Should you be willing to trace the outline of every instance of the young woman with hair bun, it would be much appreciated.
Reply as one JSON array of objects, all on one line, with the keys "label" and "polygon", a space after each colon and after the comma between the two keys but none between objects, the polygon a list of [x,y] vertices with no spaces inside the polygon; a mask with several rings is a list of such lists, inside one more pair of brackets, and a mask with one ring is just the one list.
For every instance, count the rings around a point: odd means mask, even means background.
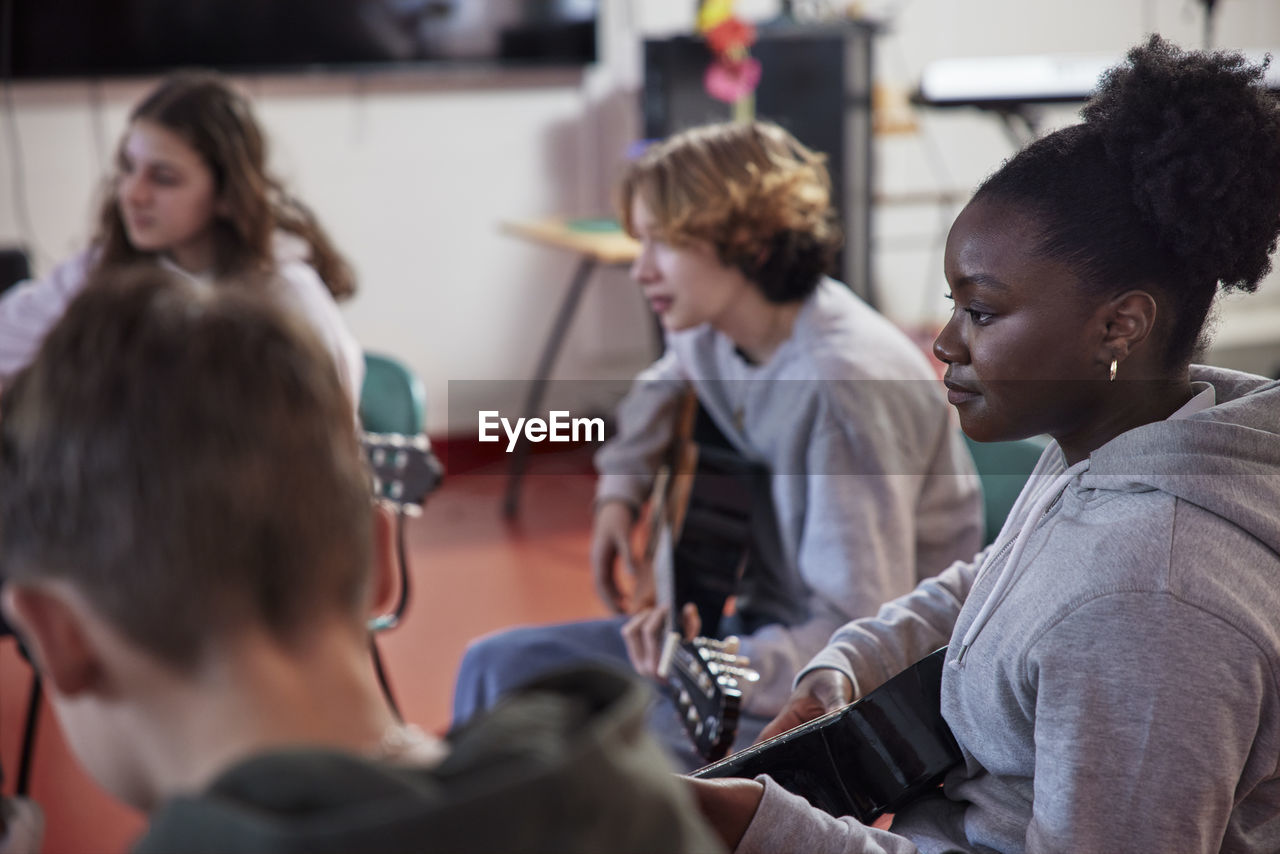
[{"label": "young woman with hair bun", "polygon": [[1034,142],[984,182],[951,228],[944,267],[956,308],[933,348],[946,367],[948,394],[968,435],[984,442],[1046,433],[1053,437],[994,545],[886,606],[877,617],[845,625],[805,670],[770,735],[866,694],[924,655],[946,645],[940,709],[964,756],[939,789],[897,812],[888,831],[819,813],[769,779],[693,781],[708,813],[736,852],[1237,852],[1280,852],[1280,382],[1191,363],[1217,292],[1254,289],[1268,271],[1280,226],[1280,105],[1261,85],[1263,70],[1234,53],[1187,53],[1154,36],[1105,76],[1081,123]]}]

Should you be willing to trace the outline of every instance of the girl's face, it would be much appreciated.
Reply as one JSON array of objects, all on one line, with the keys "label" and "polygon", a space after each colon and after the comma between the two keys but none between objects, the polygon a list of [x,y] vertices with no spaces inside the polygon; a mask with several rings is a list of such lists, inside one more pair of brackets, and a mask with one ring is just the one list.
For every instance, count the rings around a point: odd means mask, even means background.
[{"label": "girl's face", "polygon": [[635,235],[641,244],[641,251],[631,268],[631,278],[641,285],[644,295],[667,331],[679,331],[706,323],[717,324],[750,285],[741,272],[722,263],[710,242],[697,241],[677,247],[658,237],[656,221],[645,203],[637,193],[632,199],[631,220]]},{"label": "girl's face", "polygon": [[203,272],[214,266],[214,222],[219,209],[214,177],[209,167],[195,150],[177,134],[153,122],[138,119],[130,127],[121,148],[116,194],[117,204],[130,242],[138,251],[168,254],[180,267],[192,272]]},{"label": "girl's face", "polygon": [[1077,277],[1061,262],[1041,256],[1036,250],[1037,224],[1014,207],[988,201],[966,206],[950,230],[945,253],[945,273],[954,303],[953,314],[934,342],[934,354],[947,365],[945,380],[950,402],[956,407],[964,432],[977,441],[1009,440],[1047,433],[1066,445],[1100,418],[1100,390],[1106,390],[1106,365],[1099,363],[1100,344],[1106,332],[1103,301],[1086,297]]}]

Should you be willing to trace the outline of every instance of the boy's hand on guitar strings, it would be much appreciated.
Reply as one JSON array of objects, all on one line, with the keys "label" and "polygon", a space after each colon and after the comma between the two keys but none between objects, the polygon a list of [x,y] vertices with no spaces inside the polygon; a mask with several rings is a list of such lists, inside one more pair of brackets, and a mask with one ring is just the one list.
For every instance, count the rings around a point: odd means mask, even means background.
[{"label": "boy's hand on guitar strings", "polygon": [[[622,635],[630,661],[639,674],[648,678],[659,678],[659,668],[666,636],[670,630],[669,605],[650,606],[631,617],[623,626]],[[681,611],[682,633],[685,640],[692,640],[700,630],[700,620],[695,606],[688,602]]]},{"label": "boy's hand on guitar strings", "polygon": [[[619,500],[607,500],[597,510],[593,526],[590,559],[593,581],[599,599],[615,613],[637,613],[653,604],[655,598],[652,568],[637,559],[632,543],[632,534],[635,523],[635,513],[629,505]],[[631,578],[631,588],[629,594],[619,585],[618,566],[620,559]]]},{"label": "boy's hand on guitar strings", "polygon": [[800,680],[784,708],[760,733],[756,743],[778,735],[851,703],[853,699],[853,685],[847,676],[838,670],[831,668],[819,668],[808,673]]}]

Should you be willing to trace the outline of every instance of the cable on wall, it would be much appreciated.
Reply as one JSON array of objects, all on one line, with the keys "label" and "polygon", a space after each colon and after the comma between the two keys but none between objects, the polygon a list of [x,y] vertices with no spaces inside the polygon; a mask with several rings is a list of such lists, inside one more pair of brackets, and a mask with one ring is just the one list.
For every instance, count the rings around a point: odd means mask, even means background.
[{"label": "cable on wall", "polygon": [[12,191],[11,195],[13,212],[18,228],[20,238],[28,250],[42,260],[48,260],[49,256],[42,251],[36,237],[31,216],[24,169],[24,158],[18,126],[13,91],[12,49],[13,19],[13,0],[0,0],[0,97],[3,101],[6,131],[9,144]]}]

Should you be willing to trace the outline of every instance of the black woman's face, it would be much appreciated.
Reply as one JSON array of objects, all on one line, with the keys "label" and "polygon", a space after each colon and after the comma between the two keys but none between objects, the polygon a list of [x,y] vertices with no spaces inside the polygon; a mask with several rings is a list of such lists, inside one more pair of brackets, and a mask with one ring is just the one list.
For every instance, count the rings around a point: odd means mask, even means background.
[{"label": "black woman's face", "polygon": [[979,201],[965,208],[952,226],[946,246],[944,271],[955,304],[950,319],[934,343],[934,354],[947,365],[948,400],[956,407],[964,432],[977,441],[1000,441],[1047,433],[1061,439],[1082,428],[1094,415],[1099,381],[1106,383],[1106,366],[1099,363],[1099,343],[1105,330],[1097,298],[1085,294],[1076,275],[1063,263],[1043,256],[1037,249],[1038,224],[1014,205]]}]

